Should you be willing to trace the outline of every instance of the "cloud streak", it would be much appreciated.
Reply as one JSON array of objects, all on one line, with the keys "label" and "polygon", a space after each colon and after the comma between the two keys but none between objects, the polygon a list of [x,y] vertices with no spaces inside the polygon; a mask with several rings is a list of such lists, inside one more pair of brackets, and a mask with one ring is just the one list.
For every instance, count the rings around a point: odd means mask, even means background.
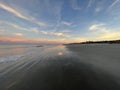
[{"label": "cloud streak", "polygon": [[10,23],[8,24],[17,29],[18,29],[26,31],[30,31],[26,28],[24,28],[20,26],[15,24]]},{"label": "cloud streak", "polygon": [[2,3],[0,3],[0,8],[1,8],[9,12],[10,13],[11,13],[17,17],[18,17],[25,20],[29,21],[36,24],[40,26],[46,26],[46,24],[42,22],[35,20],[36,19],[32,17],[28,17],[22,14],[18,11],[14,9],[13,8],[6,5]]},{"label": "cloud streak", "polygon": [[6,26],[7,25],[17,29],[18,31],[18,29],[21,30],[29,32],[32,32],[39,33],[39,32],[38,28],[34,27],[30,28],[25,28],[20,26],[16,24],[5,22],[0,21],[0,25],[5,25]]},{"label": "cloud streak", "polygon": [[62,33],[63,32],[50,32],[44,31],[40,31],[42,34],[47,35],[55,36],[68,38],[69,36],[70,38],[70,35]]},{"label": "cloud streak", "polygon": [[89,0],[87,8],[91,7],[94,2],[96,1],[94,0]]},{"label": "cloud streak", "polygon": [[88,32],[92,35],[92,41],[93,39],[96,40],[109,40],[120,39],[120,33],[119,29],[110,29],[104,26],[104,24],[98,23],[100,24],[95,24],[91,26],[90,25],[89,31],[94,30],[96,31],[92,32]]},{"label": "cloud streak", "polygon": [[95,30],[100,29],[98,28],[104,25],[105,24],[100,23],[98,24],[94,24],[89,27],[89,30]]},{"label": "cloud streak", "polygon": [[1,3],[0,4],[0,8],[1,8],[11,13],[20,18],[28,20],[28,18],[24,16],[20,13],[12,8]]},{"label": "cloud streak", "polygon": [[116,0],[108,7],[108,11],[109,10],[113,7],[119,2],[120,2],[120,0]]},{"label": "cloud streak", "polygon": [[73,24],[70,22],[63,21],[60,23],[67,26],[71,26]]},{"label": "cloud streak", "polygon": [[24,35],[21,33],[13,33],[13,35],[17,36],[21,36],[20,37]]}]

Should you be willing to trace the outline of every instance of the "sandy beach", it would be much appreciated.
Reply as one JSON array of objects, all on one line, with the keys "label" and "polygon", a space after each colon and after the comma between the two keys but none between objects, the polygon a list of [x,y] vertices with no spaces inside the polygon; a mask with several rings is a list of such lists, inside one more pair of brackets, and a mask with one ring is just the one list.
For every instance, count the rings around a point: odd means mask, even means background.
[{"label": "sandy beach", "polygon": [[120,46],[116,44],[115,46],[114,44],[108,45],[97,45],[91,44],[93,45],[73,45],[61,46],[63,45],[57,46],[52,46],[42,50],[39,48],[33,53],[29,55],[24,56],[15,61],[9,62],[4,62],[0,63],[0,90],[120,90],[120,54],[119,56],[120,50]]}]

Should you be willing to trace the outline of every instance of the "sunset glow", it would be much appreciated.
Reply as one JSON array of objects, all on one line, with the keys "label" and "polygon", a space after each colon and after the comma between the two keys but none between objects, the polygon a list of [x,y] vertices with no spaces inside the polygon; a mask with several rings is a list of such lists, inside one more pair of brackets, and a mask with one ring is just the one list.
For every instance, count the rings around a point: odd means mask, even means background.
[{"label": "sunset glow", "polygon": [[92,40],[113,40],[120,39],[120,0],[0,0],[0,42],[11,42],[42,43],[67,43],[80,42]]}]

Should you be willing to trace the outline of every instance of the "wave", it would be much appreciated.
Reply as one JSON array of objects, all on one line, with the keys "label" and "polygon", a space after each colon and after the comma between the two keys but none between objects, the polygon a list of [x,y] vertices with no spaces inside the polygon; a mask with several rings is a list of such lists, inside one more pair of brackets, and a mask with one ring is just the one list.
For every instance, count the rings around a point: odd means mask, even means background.
[{"label": "wave", "polygon": [[0,63],[5,62],[15,61],[19,58],[23,56],[24,55],[14,55],[12,56],[7,56],[0,58]]}]

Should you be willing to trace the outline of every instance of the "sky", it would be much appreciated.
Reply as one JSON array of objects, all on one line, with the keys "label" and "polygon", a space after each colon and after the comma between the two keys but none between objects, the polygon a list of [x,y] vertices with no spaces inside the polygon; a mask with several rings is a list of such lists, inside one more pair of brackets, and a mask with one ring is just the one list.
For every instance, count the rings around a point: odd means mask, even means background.
[{"label": "sky", "polygon": [[31,43],[70,43],[87,41],[106,40],[113,40],[120,39],[120,0],[0,0],[0,42],[10,42]]}]

